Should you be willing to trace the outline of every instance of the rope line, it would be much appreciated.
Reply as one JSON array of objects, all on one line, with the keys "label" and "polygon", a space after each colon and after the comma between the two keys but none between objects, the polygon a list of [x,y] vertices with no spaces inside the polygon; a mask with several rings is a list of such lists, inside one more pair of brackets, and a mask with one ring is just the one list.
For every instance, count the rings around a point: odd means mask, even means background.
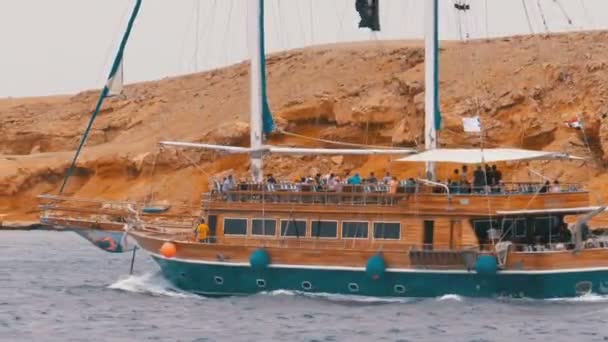
[{"label": "rope line", "polygon": [[276,133],[303,139],[324,143],[341,146],[346,146],[362,148],[373,148],[392,149],[397,147],[392,146],[374,145],[361,144],[335,141],[307,136],[282,130],[278,130]]}]

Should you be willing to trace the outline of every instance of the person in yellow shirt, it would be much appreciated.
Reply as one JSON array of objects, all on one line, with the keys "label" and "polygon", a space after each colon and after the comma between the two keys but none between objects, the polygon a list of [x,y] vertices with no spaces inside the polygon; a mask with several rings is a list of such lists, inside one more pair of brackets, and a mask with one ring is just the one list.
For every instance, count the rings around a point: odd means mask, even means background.
[{"label": "person in yellow shirt", "polygon": [[209,232],[209,226],[204,222],[206,221],[202,220],[201,221],[195,229],[195,236],[196,240],[202,243],[206,243],[210,241],[208,240]]}]

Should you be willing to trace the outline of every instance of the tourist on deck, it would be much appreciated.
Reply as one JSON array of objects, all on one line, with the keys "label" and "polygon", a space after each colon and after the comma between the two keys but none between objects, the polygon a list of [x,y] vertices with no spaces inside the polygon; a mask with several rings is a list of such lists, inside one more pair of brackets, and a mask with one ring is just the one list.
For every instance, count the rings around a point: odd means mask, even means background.
[{"label": "tourist on deck", "polygon": [[275,178],[274,178],[272,174],[268,174],[267,179],[267,183],[270,184],[276,184],[277,182]]},{"label": "tourist on deck", "polygon": [[331,191],[335,191],[336,189],[337,184],[339,179],[332,174],[331,174],[329,179],[328,182],[328,189]]},{"label": "tourist on deck", "polygon": [[502,178],[502,172],[498,169],[496,165],[494,164],[492,167],[494,183],[493,185],[497,185],[501,184]]},{"label": "tourist on deck", "polygon": [[539,189],[539,193],[547,193],[550,189],[551,185],[549,181],[546,181],[544,185]]},{"label": "tourist on deck", "polygon": [[233,177],[234,176],[230,175],[228,177],[224,179],[224,181],[222,185],[222,191],[225,192],[230,191],[234,189],[234,184]]},{"label": "tourist on deck", "polygon": [[359,173],[354,173],[356,174],[349,178],[348,179],[347,184],[352,185],[361,185],[362,181],[360,176]]},{"label": "tourist on deck", "polygon": [[408,178],[406,181],[405,188],[405,192],[408,193],[416,193],[417,191],[417,185],[416,181],[412,178]]},{"label": "tourist on deck", "polygon": [[321,173],[317,173],[314,178],[314,181],[317,186],[322,186],[324,183]]},{"label": "tourist on deck", "polygon": [[386,174],[384,178],[383,177],[383,182],[384,184],[389,185],[391,181],[394,178],[392,177],[391,176],[390,172],[386,172]]},{"label": "tourist on deck", "polygon": [[460,177],[460,173],[458,169],[454,169],[451,177],[447,180],[447,184],[450,190],[450,192],[455,193],[460,193],[460,183],[461,185]]},{"label": "tourist on deck", "polygon": [[458,169],[454,169],[452,175],[450,179],[449,178],[450,183],[455,182],[459,183],[460,181],[460,173]]},{"label": "tourist on deck", "polygon": [[486,184],[485,182],[486,190],[487,190],[495,184],[494,173],[493,171],[489,165],[485,165],[485,170]]},{"label": "tourist on deck", "polygon": [[376,184],[378,183],[378,179],[376,177],[374,172],[371,172],[369,178],[367,180],[368,183],[372,184]]},{"label": "tourist on deck", "polygon": [[206,243],[209,242],[209,232],[210,230],[208,225],[206,224],[204,219],[202,219],[195,229],[195,238],[198,242],[202,243]]},{"label": "tourist on deck", "polygon": [[391,194],[396,194],[399,183],[396,177],[392,177],[389,183],[389,190]]},{"label": "tourist on deck", "polygon": [[468,184],[468,167],[467,165],[463,165],[462,168],[462,170],[460,174],[460,183],[463,184]]},{"label": "tourist on deck", "polygon": [[561,188],[558,180],[555,180],[553,183],[552,188],[551,186],[550,192],[554,193],[558,193],[561,192]]},{"label": "tourist on deck", "polygon": [[484,188],[486,181],[485,175],[483,170],[482,169],[481,165],[479,165],[475,171],[473,173],[473,187],[474,192],[482,192]]}]

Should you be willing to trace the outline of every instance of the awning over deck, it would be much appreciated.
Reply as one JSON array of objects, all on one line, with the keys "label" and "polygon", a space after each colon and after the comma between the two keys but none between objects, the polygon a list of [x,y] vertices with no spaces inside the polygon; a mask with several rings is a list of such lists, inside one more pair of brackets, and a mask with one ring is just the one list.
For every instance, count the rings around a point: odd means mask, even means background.
[{"label": "awning over deck", "polygon": [[598,206],[589,206],[587,207],[582,207],[562,208],[540,209],[529,209],[509,211],[505,211],[497,210],[496,213],[498,215],[510,216],[517,215],[527,215],[551,213],[576,214],[581,214],[591,212],[602,208]]},{"label": "awning over deck", "polygon": [[347,149],[310,148],[299,148],[265,145],[258,149],[254,149],[249,147],[244,147],[198,143],[164,141],[158,143],[162,146],[190,149],[195,149],[212,150],[225,153],[242,154],[258,153],[269,154],[304,155],[392,155],[400,156],[417,152],[415,150],[404,148],[369,148]]},{"label": "awning over deck", "polygon": [[539,160],[582,160],[582,158],[563,153],[557,152],[538,151],[519,149],[493,148],[491,149],[436,149],[427,151],[402,158],[397,160],[403,162],[440,162],[466,164],[475,164],[514,161]]}]

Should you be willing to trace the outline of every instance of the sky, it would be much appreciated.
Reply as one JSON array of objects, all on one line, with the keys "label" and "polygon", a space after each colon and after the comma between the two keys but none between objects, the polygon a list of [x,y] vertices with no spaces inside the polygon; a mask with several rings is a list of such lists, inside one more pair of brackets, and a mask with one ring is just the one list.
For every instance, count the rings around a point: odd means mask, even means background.
[{"label": "sky", "polygon": [[[14,97],[68,94],[99,87],[103,85],[135,0],[1,0],[0,5],[0,97]],[[245,60],[248,55],[247,32],[247,0],[143,0],[143,5],[126,52],[125,63],[125,79],[127,83],[158,79],[228,65]],[[352,41],[395,39],[423,39],[424,0],[381,0],[381,33],[375,34],[357,28],[358,16],[354,8],[354,0],[266,0],[266,31],[267,53],[313,45]],[[533,33],[571,31],[593,29],[603,29],[607,26],[608,0],[470,0],[471,10],[466,14],[459,14],[453,7],[455,0],[440,0],[440,37],[444,40],[458,40],[463,37],[480,38]],[[522,1],[526,4],[530,21],[526,17]]]}]

